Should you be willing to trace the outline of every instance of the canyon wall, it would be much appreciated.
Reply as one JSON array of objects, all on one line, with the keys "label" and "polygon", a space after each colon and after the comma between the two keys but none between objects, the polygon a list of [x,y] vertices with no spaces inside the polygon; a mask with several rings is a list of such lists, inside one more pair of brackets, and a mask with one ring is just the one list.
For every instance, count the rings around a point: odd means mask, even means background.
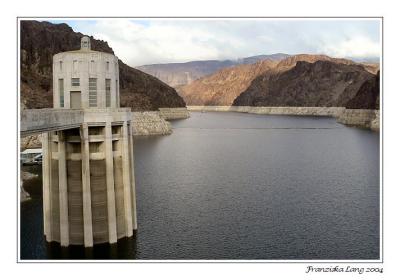
[{"label": "canyon wall", "polygon": [[[375,75],[369,72],[361,65],[344,60],[310,55],[308,56],[297,56],[298,61],[294,64],[296,57],[291,57],[279,63],[275,68],[260,75],[253,80],[248,88],[239,95],[234,101],[232,105],[236,106],[295,107],[347,107],[346,104],[356,96],[360,88],[366,81],[375,79]],[[363,109],[371,109],[362,99],[358,99],[359,106]],[[365,87],[366,94],[373,94],[367,91],[371,87]]]},{"label": "canyon wall", "polygon": [[376,109],[379,105],[379,65],[368,65],[341,58],[334,58],[324,55],[312,54],[301,54],[288,57],[280,61],[267,59],[251,64],[238,65],[224,68],[212,74],[196,80],[187,85],[176,87],[177,91],[184,99],[187,105],[194,106],[231,106],[284,107],[343,107],[355,109]]}]

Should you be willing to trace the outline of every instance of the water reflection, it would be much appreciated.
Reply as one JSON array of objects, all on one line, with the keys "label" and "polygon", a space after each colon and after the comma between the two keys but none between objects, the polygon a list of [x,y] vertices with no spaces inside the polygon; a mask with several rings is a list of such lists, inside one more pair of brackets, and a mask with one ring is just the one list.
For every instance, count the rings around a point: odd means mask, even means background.
[{"label": "water reflection", "polygon": [[72,260],[93,259],[99,260],[120,259],[136,259],[136,231],[133,236],[129,238],[124,238],[120,239],[117,243],[113,244],[103,243],[105,244],[98,244],[91,248],[86,248],[82,246],[73,245],[68,247],[61,247],[59,243],[55,242],[50,243],[46,242],[46,251],[48,259],[68,259]]}]

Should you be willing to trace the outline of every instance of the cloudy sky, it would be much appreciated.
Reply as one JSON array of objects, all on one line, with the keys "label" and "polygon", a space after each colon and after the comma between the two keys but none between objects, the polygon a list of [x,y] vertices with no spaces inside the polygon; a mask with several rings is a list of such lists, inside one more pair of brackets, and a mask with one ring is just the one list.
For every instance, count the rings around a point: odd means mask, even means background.
[{"label": "cloudy sky", "polygon": [[284,20],[272,19],[244,19],[240,20],[220,19],[105,19],[91,20],[51,20],[55,23],[65,22],[76,31],[107,41],[118,57],[131,66],[159,63],[182,62],[197,60],[226,59],[233,59],[261,54],[284,53],[292,54],[305,53],[321,53],[336,57],[349,57],[356,58],[379,57],[381,49],[380,38],[380,21],[376,19],[315,19],[311,20],[301,19],[288,19]]}]

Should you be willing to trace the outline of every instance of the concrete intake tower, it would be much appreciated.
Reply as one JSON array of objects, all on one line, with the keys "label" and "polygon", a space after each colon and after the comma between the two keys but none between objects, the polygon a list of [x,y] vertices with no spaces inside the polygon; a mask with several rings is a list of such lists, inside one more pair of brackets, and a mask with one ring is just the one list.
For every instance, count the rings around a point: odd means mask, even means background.
[{"label": "concrete intake tower", "polygon": [[67,109],[81,113],[83,121],[78,128],[42,133],[43,155],[43,197],[44,233],[48,242],[55,241],[61,243],[61,246],[78,245],[90,247],[98,243],[115,243],[119,238],[132,236],[137,227],[133,148],[132,117],[130,108],[119,108],[119,77],[118,58],[112,54],[91,50],[89,37],[82,37],[80,50],[59,53],[53,56],[53,92],[54,108],[61,112]]}]

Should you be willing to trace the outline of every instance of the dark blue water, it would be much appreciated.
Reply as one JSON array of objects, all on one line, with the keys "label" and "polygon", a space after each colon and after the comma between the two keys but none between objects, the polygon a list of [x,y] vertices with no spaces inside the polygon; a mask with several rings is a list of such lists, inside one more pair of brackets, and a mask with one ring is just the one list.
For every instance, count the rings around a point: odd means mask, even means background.
[{"label": "dark blue water", "polygon": [[[236,113],[192,113],[190,119],[173,122],[174,132],[169,136],[138,138],[135,143],[135,164],[138,216],[138,230],[135,237],[122,240],[113,246],[106,245],[98,246],[91,250],[76,247],[61,250],[56,244],[46,244],[43,239],[41,199],[40,191],[31,201],[21,204],[21,259],[49,258],[186,259],[297,259],[379,259],[379,134],[366,130],[343,126],[331,118],[311,117],[267,116]],[[37,186],[26,184],[27,190],[40,189],[41,185],[36,181]]]}]

